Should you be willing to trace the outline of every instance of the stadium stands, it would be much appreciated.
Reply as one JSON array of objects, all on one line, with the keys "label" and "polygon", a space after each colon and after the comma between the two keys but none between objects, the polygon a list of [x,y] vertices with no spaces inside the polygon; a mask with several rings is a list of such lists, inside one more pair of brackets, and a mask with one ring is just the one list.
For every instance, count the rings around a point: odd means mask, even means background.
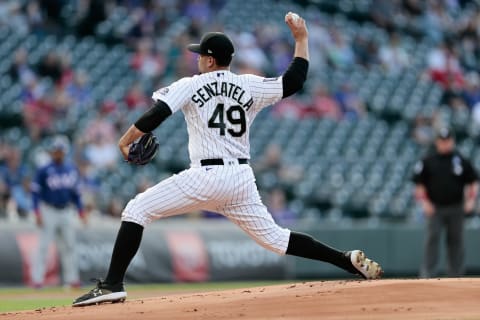
[{"label": "stadium stands", "polygon": [[[128,107],[124,100],[126,92],[135,84],[139,84],[147,97],[157,88],[187,72],[193,58],[181,49],[187,41],[196,41],[197,34],[220,25],[239,43],[239,50],[247,50],[247,37],[241,37],[247,32],[256,34],[258,42],[253,44],[263,50],[268,57],[276,57],[279,44],[289,46],[289,56],[292,44],[282,23],[285,12],[295,11],[307,18],[311,32],[311,68],[307,85],[301,94],[287,102],[309,110],[315,90],[321,83],[334,93],[344,84],[348,84],[366,108],[366,112],[358,112],[354,118],[318,117],[309,113],[291,116],[288,112],[279,112],[277,107],[265,110],[257,118],[251,133],[252,159],[259,159],[269,144],[281,145],[283,161],[303,168],[303,179],[288,190],[290,204],[304,217],[319,219],[336,217],[389,219],[405,221],[415,216],[417,208],[412,198],[412,185],[409,179],[414,164],[428,147],[415,141],[412,130],[419,115],[453,126],[458,133],[460,150],[473,158],[476,166],[480,170],[479,127],[469,108],[452,108],[444,98],[448,90],[428,76],[428,57],[439,41],[407,25],[395,26],[400,46],[409,62],[393,72],[373,57],[379,48],[389,47],[392,31],[375,20],[373,9],[377,1],[322,0],[308,1],[205,1],[180,1],[178,5],[159,6],[150,17],[148,4],[139,5],[132,10],[130,1],[119,1],[106,18],[99,22],[92,35],[77,35],[73,22],[64,23],[64,32],[16,32],[10,24],[0,24],[0,130],[3,144],[19,146],[24,162],[31,167],[36,166],[44,137],[56,132],[67,133],[76,143],[75,160],[83,159],[86,144],[82,139],[86,126],[104,112],[120,131],[146,109]],[[188,166],[187,133],[182,115],[176,114],[155,131],[162,144],[154,165],[138,168],[125,165],[120,160],[114,169],[91,168],[101,183],[101,196],[95,201],[102,211],[114,196],[126,202],[136,191],[137,185],[130,182],[146,177],[163,177]],[[34,69],[50,51],[57,53],[64,62],[62,70],[71,69],[74,75],[84,71],[88,79],[84,100],[71,96],[65,105],[55,103],[40,135],[35,134],[36,117],[27,122],[29,111],[42,107],[35,95],[55,100],[55,90],[62,90],[72,82],[62,85],[48,77],[14,78],[11,73],[15,52],[22,47],[28,52],[27,65]],[[147,77],[131,66],[138,42],[130,42],[139,20],[146,21],[154,20],[154,52],[167,65],[160,76]],[[186,8],[195,3],[220,9],[210,24],[205,23],[200,30]],[[478,9],[468,3],[457,8],[444,8],[454,16],[478,14]],[[274,65],[258,58],[261,66],[255,72],[273,76],[283,64]],[[69,2],[63,9],[63,17],[74,15],[78,8]],[[366,40],[371,45],[366,55],[371,61],[361,60],[361,49]],[[236,70],[241,71],[249,61],[234,64]],[[167,10],[173,16],[166,18],[162,10]],[[337,43],[331,34],[338,34]],[[428,7],[423,14],[428,15]]]}]

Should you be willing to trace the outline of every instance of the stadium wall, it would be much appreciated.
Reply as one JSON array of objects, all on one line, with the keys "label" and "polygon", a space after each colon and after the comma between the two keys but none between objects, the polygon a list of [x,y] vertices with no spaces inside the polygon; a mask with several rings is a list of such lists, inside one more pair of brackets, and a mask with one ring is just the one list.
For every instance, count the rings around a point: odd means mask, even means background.
[{"label": "stadium wall", "polygon": [[[249,238],[237,227],[222,219],[202,220],[204,221],[173,219],[152,224],[145,231],[141,248],[129,268],[126,281],[132,283],[171,282],[195,282],[210,281],[348,278],[348,274],[330,265],[293,257],[282,257],[265,250]],[[357,225],[341,226],[343,227],[323,225],[317,227],[307,226],[299,226],[296,230],[309,233],[321,240],[340,249],[362,249],[381,263],[385,270],[385,277],[416,277],[422,257],[423,239],[423,227],[402,225]],[[30,262],[38,241],[38,232],[31,224],[0,225],[0,284],[9,285],[30,284]],[[79,231],[77,248],[82,281],[87,282],[92,278],[105,276],[119,223],[114,220],[102,220],[99,222],[91,221],[90,226]],[[470,224],[466,231],[466,261],[467,275],[480,275],[480,256],[476,253],[480,238],[479,228]],[[51,286],[61,284],[61,271],[57,247],[53,243],[50,250],[46,283]],[[444,247],[442,247],[441,265],[444,266]],[[446,269],[440,268],[441,275]]]}]

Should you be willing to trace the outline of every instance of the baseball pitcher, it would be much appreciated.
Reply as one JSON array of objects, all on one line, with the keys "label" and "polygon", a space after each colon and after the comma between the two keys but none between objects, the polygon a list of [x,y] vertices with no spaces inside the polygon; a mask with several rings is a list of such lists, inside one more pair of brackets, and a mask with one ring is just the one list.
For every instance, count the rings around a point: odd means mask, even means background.
[{"label": "baseball pitcher", "polygon": [[[152,158],[158,146],[150,133],[174,112],[182,111],[186,119],[189,139],[190,168],[161,182],[130,200],[123,211],[121,224],[114,247],[109,269],[105,280],[98,280],[96,287],[73,302],[74,307],[107,302],[123,301],[127,295],[123,283],[125,273],[130,262],[139,248],[144,227],[153,220],[199,210],[219,212],[242,229],[262,247],[282,255],[286,254],[328,262],[366,279],[375,279],[381,277],[382,269],[378,264],[369,259],[359,250],[343,252],[327,246],[307,235],[291,231],[277,225],[260,199],[252,169],[249,164],[249,129],[259,110],[299,91],[306,80],[309,62],[308,43],[308,33],[305,21],[296,14],[288,13],[284,19],[295,40],[294,58],[283,75],[275,78],[266,78],[250,74],[238,75],[231,72],[229,67],[235,52],[233,42],[223,33],[211,32],[204,35],[199,44],[188,45],[188,49],[198,54],[199,75],[183,78],[153,93],[154,106],[136,121],[119,140],[119,148],[126,160],[134,163],[143,164]],[[139,149],[137,141],[146,136]],[[138,150],[145,150],[145,157]]]}]

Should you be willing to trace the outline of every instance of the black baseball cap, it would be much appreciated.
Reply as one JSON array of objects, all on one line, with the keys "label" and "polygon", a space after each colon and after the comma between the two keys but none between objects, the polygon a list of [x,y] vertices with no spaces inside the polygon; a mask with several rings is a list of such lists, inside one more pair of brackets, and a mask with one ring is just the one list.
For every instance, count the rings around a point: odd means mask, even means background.
[{"label": "black baseball cap", "polygon": [[204,55],[208,55],[213,57],[217,60],[217,64],[223,66],[228,66],[230,63],[234,54],[234,47],[232,42],[228,36],[223,33],[219,32],[210,32],[203,35],[201,39],[200,44],[191,44],[187,47],[190,51]]},{"label": "black baseball cap", "polygon": [[436,134],[436,138],[439,139],[445,140],[447,139],[454,138],[454,135],[450,128],[444,127],[438,130]]}]

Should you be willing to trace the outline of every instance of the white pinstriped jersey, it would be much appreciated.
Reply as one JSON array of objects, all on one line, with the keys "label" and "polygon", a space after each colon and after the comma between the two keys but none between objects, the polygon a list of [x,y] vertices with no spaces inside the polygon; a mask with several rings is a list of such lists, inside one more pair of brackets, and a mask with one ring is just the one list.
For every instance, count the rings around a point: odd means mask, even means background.
[{"label": "white pinstriped jersey", "polygon": [[154,101],[164,101],[171,109],[172,113],[182,109],[186,120],[189,137],[189,152],[192,163],[204,159],[229,158],[250,158],[249,131],[251,123],[261,109],[276,102],[281,99],[283,94],[282,77],[274,78],[266,78],[250,74],[238,75],[226,70],[221,70],[183,78],[168,86],[155,91],[152,96]]},{"label": "white pinstriped jersey", "polygon": [[182,110],[186,119],[189,137],[189,151],[192,164],[191,167],[160,182],[129,201],[122,215],[122,220],[136,223],[144,226],[154,220],[200,210],[206,210],[220,213],[236,224],[258,243],[264,247],[279,254],[285,254],[290,236],[290,230],[277,225],[261,200],[255,181],[254,173],[250,165],[232,161],[225,161],[223,165],[200,165],[201,159],[219,159],[250,158],[249,149],[249,127],[261,109],[276,102],[282,98],[283,94],[282,78],[265,78],[253,75],[237,75],[229,71],[215,71],[200,75],[183,78],[172,84],[153,93],[153,100],[165,102],[173,112]]}]

